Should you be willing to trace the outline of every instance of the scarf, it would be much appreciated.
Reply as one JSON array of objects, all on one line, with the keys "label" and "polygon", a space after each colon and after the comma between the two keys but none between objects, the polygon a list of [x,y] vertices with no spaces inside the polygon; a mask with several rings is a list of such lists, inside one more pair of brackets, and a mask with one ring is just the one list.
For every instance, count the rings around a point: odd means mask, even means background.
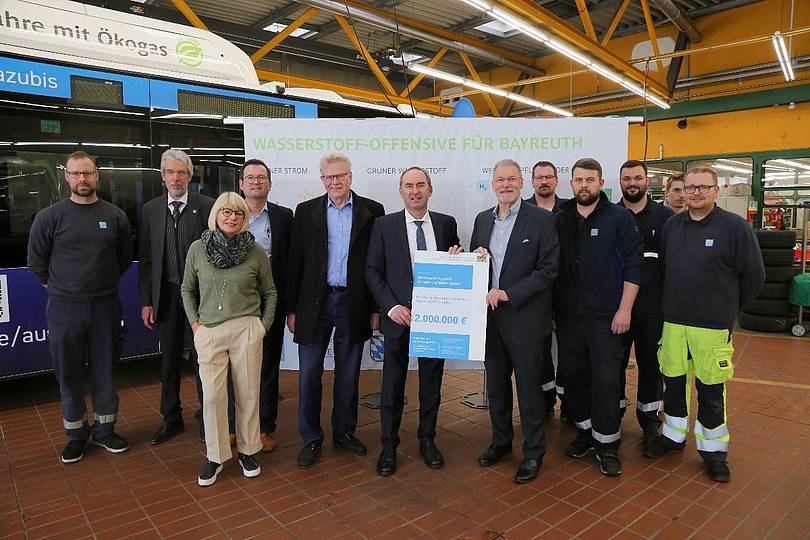
[{"label": "scarf", "polygon": [[222,234],[221,230],[217,229],[213,231],[209,230],[205,230],[202,234],[201,238],[204,246],[204,251],[208,262],[214,267],[224,269],[230,268],[241,264],[246,258],[250,250],[254,247],[255,241],[253,234],[249,231],[238,234],[229,240]]}]

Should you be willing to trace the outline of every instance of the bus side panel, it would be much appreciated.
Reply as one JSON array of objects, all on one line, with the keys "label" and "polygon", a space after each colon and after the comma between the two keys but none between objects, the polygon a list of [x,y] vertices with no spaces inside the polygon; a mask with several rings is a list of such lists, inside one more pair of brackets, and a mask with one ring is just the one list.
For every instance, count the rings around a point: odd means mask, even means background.
[{"label": "bus side panel", "polygon": [[[48,337],[45,310],[47,302],[47,291],[26,268],[4,269],[0,275],[0,378],[20,376],[50,370],[52,365],[47,341]],[[146,329],[141,321],[138,288],[138,263],[134,263],[122,278],[119,293],[123,303],[124,340],[121,358],[158,353],[157,332]]]}]

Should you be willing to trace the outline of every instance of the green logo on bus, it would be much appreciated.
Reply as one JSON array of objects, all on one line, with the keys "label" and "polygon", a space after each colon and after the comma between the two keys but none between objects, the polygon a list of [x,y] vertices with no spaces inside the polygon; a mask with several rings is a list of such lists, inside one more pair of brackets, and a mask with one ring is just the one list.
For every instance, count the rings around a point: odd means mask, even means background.
[{"label": "green logo on bus", "polygon": [[194,41],[188,40],[177,42],[176,50],[178,57],[178,61],[182,64],[189,67],[197,67],[203,63],[203,51],[199,44]]}]

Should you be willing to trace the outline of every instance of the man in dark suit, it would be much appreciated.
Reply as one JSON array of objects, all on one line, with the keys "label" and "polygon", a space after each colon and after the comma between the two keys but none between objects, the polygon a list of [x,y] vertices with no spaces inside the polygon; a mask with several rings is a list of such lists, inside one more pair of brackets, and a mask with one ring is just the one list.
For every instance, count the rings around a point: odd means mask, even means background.
[{"label": "man in dark suit", "polygon": [[492,188],[497,197],[498,205],[482,212],[476,217],[470,245],[471,250],[480,254],[491,254],[491,288],[486,297],[488,311],[485,365],[493,435],[491,444],[479,458],[480,466],[491,466],[511,451],[513,432],[512,417],[513,409],[511,377],[514,370],[516,382],[521,422],[524,435],[524,459],[514,478],[517,483],[526,483],[536,479],[546,448],[544,425],[545,410],[541,390],[541,358],[543,341],[551,330],[551,289],[558,272],[559,246],[552,213],[523,202],[520,198],[523,180],[520,166],[514,160],[501,160],[493,169]]},{"label": "man in dark suit", "polygon": [[324,436],[320,423],[323,363],[333,328],[334,372],[332,432],[334,445],[358,455],[366,455],[366,446],[354,436],[357,420],[358,388],[360,366],[364,343],[379,324],[379,317],[365,279],[365,264],[369,239],[375,219],[385,214],[381,203],[356,195],[350,188],[352,181],[351,163],[344,154],[329,154],[320,159],[321,179],[326,190],[324,195],[299,204],[296,209],[290,245],[287,325],[299,346],[299,428],[304,444],[298,458],[299,468],[310,468],[319,457]]},{"label": "man in dark suit", "polygon": [[244,195],[249,209],[250,228],[258,244],[262,246],[271,262],[273,276],[278,295],[273,324],[265,336],[263,343],[263,359],[261,373],[259,408],[262,448],[264,452],[271,452],[277,447],[277,439],[272,435],[275,431],[278,413],[279,371],[286,315],[285,288],[287,256],[293,219],[293,213],[291,209],[269,202],[267,198],[272,188],[272,181],[269,169],[263,161],[256,159],[249,159],[243,165],[240,183],[240,188]]},{"label": "man in dark suit", "polygon": [[[460,252],[456,221],[452,216],[428,211],[428,201],[433,192],[429,174],[420,167],[409,167],[400,176],[399,191],[405,205],[404,210],[379,218],[375,221],[369,246],[366,267],[366,280],[381,313],[381,329],[384,336],[384,352],[381,415],[383,449],[377,463],[377,474],[387,476],[396,472],[396,449],[400,441],[398,434],[404,406],[404,393],[409,361],[409,344],[413,279],[413,257],[417,250]],[[419,450],[427,467],[437,469],[443,465],[444,459],[434,441],[440,401],[444,359],[419,357],[418,361],[419,377]]]},{"label": "man in dark suit", "polygon": [[[532,181],[533,195],[525,200],[526,203],[534,205],[554,213],[558,211],[560,203],[564,203],[567,199],[560,199],[556,194],[558,183],[557,168],[552,162],[540,160],[532,167]],[[555,377],[555,368],[552,353],[552,336],[550,332],[543,343],[543,368],[541,382],[541,388],[544,392],[547,415],[552,416],[559,392],[561,402],[560,419],[568,419],[567,407],[563,399],[564,387],[558,371]]]},{"label": "man in dark suit", "polygon": [[[143,324],[151,330],[158,324],[162,354],[161,375],[162,388],[160,409],[163,419],[161,426],[151,439],[149,444],[162,444],[184,429],[180,396],[181,369],[186,336],[191,334],[181,299],[180,290],[187,252],[192,242],[199,239],[206,227],[213,200],[208,197],[187,191],[194,170],[190,157],[183,151],[169,148],[161,156],[161,174],[168,193],[145,203],[139,233],[139,285]],[[197,376],[198,399],[202,407],[202,393],[201,384]],[[197,371],[195,354],[192,347],[191,356]],[[200,414],[200,433],[204,433]]]}]

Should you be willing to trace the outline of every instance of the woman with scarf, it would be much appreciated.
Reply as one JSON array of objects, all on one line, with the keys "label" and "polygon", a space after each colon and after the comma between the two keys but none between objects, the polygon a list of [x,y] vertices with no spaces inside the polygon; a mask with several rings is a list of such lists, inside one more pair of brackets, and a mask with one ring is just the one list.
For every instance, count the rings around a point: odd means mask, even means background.
[{"label": "woman with scarf", "polygon": [[259,424],[259,391],[263,337],[272,324],[277,296],[269,261],[263,248],[256,243],[249,227],[248,208],[243,198],[234,192],[224,192],[216,199],[208,219],[208,229],[190,246],[187,256],[181,292],[185,310],[193,331],[203,389],[203,414],[207,455],[207,461],[198,477],[199,486],[210,486],[215,482],[224,462],[232,457],[229,441],[227,406],[227,384],[229,367],[233,382],[236,410],[238,459],[245,477],[257,477],[262,469],[254,456],[262,449]]}]

